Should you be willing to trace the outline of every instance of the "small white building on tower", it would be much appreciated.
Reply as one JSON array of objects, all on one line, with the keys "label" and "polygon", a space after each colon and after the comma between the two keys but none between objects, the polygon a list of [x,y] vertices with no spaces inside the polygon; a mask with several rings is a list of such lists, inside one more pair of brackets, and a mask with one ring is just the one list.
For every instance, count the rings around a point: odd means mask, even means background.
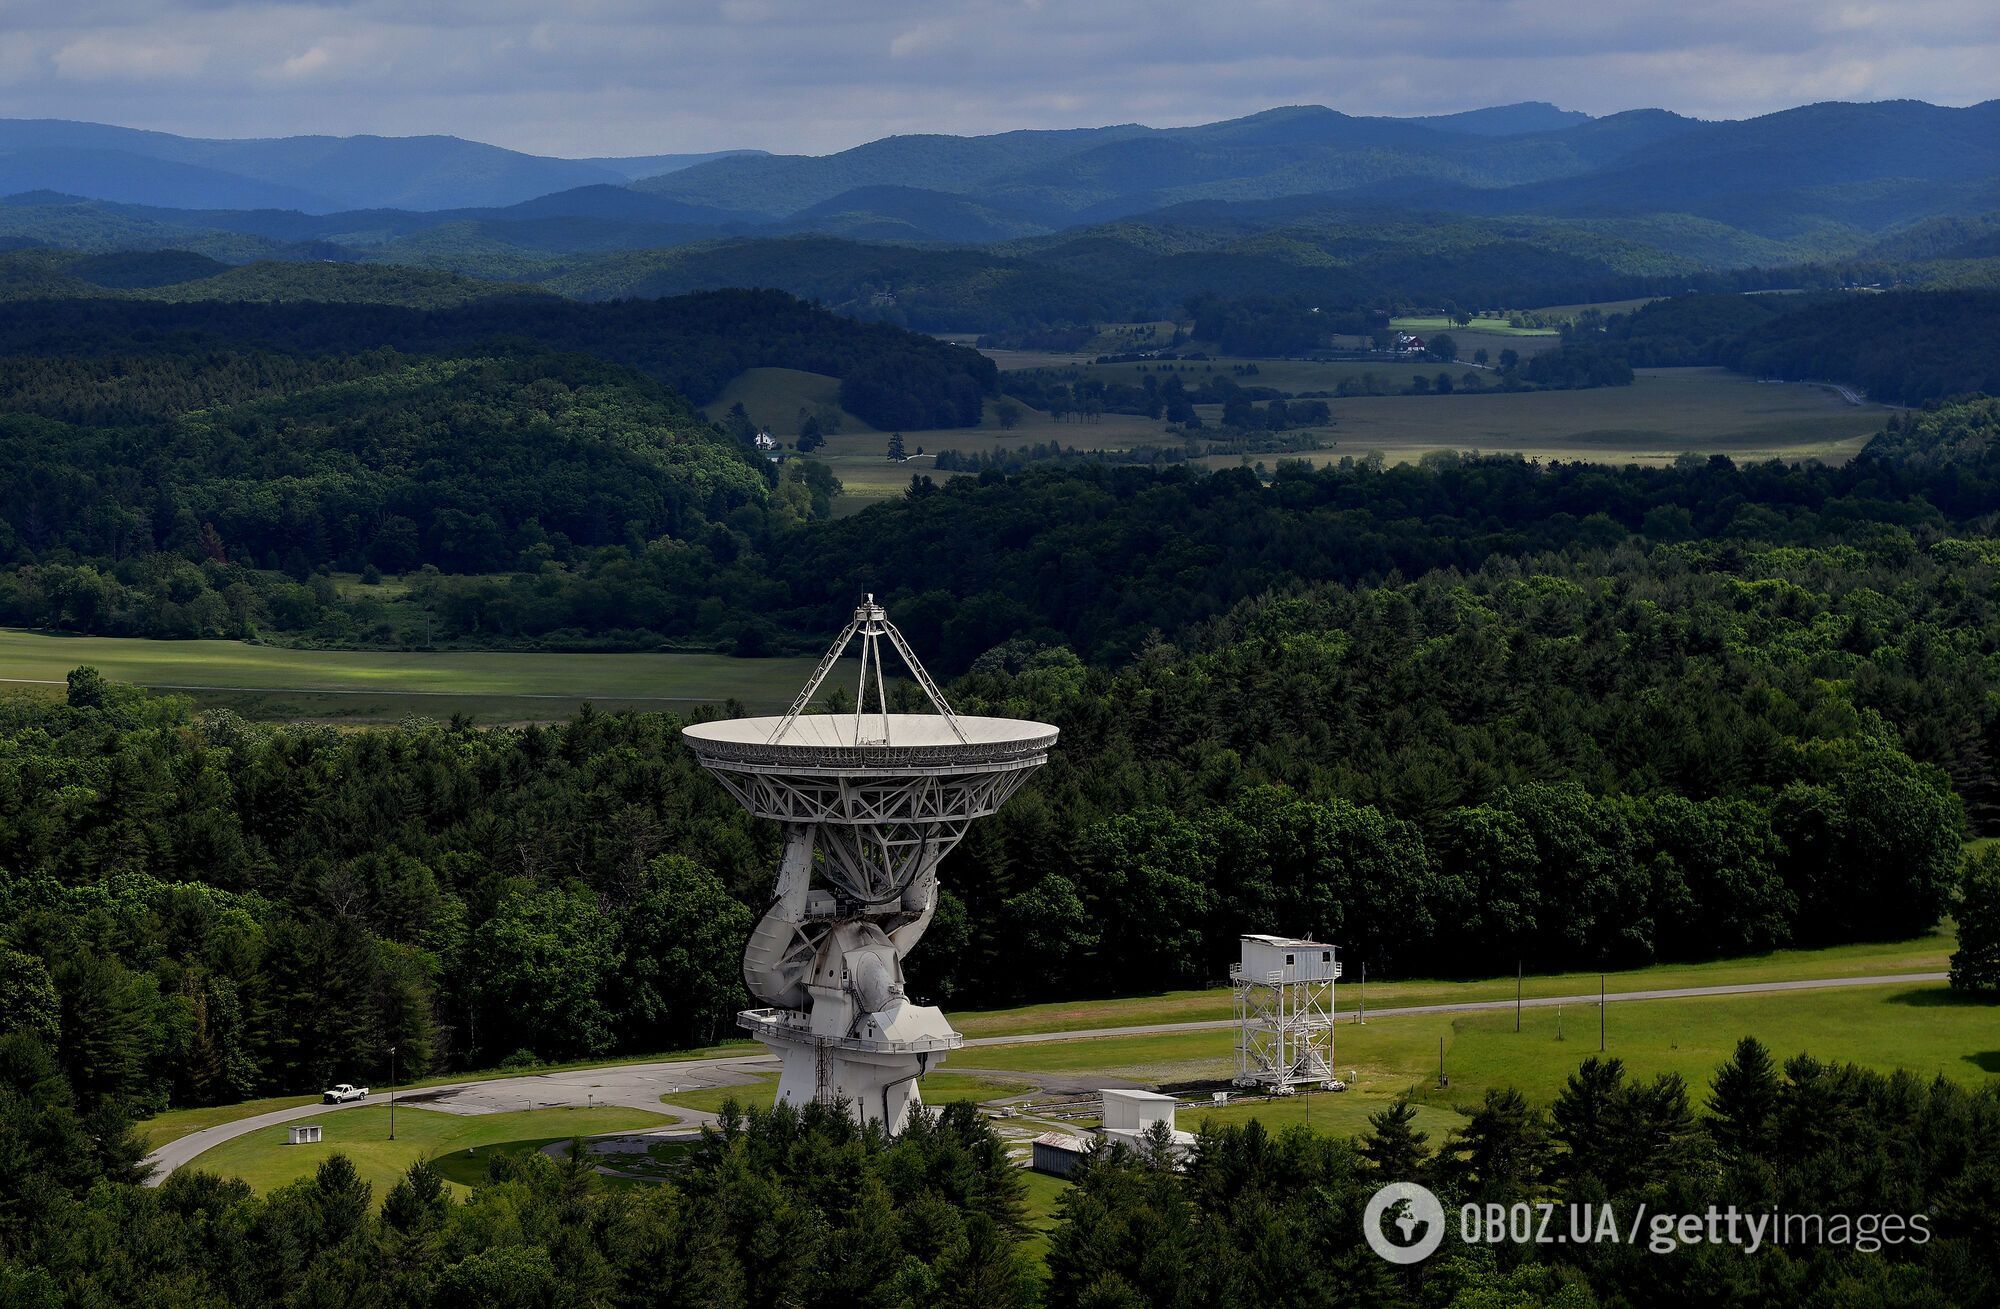
[{"label": "small white building on tower", "polygon": [[1335,984],[1341,972],[1336,946],[1311,940],[1254,934],[1241,937],[1241,959],[1229,972],[1236,989],[1239,1027],[1237,1085],[1261,1088],[1272,1094],[1289,1094],[1302,1087],[1334,1083],[1334,1024]]}]

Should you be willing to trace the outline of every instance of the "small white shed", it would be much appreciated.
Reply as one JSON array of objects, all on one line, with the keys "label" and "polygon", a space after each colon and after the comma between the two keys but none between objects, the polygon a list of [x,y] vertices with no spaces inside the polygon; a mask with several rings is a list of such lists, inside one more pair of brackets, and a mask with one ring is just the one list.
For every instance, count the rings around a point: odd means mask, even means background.
[{"label": "small white shed", "polygon": [[1105,1089],[1100,1092],[1102,1125],[1108,1131],[1130,1130],[1142,1132],[1154,1122],[1163,1119],[1170,1130],[1174,1128],[1176,1100],[1173,1096],[1137,1090],[1121,1090]]},{"label": "small white shed", "polygon": [[322,1127],[318,1124],[292,1125],[288,1130],[289,1144],[296,1145],[321,1143],[322,1137]]},{"label": "small white shed", "polygon": [[1304,939],[1247,933],[1240,939],[1241,959],[1235,973],[1238,981],[1254,981],[1267,985],[1333,981],[1340,977],[1340,969],[1334,945]]}]

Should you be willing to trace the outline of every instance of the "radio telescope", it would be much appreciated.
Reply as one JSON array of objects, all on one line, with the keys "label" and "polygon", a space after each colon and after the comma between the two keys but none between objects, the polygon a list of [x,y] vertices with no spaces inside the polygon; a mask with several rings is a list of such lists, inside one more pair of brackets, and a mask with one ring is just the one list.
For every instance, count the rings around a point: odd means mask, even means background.
[{"label": "radio telescope", "polygon": [[[860,606],[785,715],[714,722],[687,727],[682,734],[697,758],[751,814],[784,824],[784,844],[773,896],[745,948],[743,974],[748,991],[767,1006],[741,1011],[737,1022],[781,1057],[780,1103],[846,1101],[857,1118],[900,1133],[920,1097],[916,1081],[964,1041],[936,1007],[913,1003],[906,993],[902,963],[929,925],[938,901],[937,865],[974,820],[994,813],[1047,758],[1058,729],[1042,722],[957,715],[871,593]],[[858,637],[861,666],[853,713],[806,713],[806,708],[843,653]],[[882,668],[883,641],[890,644],[928,698],[934,713],[889,712]]]}]

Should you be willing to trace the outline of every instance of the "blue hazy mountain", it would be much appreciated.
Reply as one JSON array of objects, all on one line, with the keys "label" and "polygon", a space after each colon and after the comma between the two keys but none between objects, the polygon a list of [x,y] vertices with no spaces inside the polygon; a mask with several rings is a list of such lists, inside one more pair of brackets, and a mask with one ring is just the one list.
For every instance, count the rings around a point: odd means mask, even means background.
[{"label": "blue hazy mountain", "polygon": [[106,200],[183,208],[294,208],[313,213],[385,207],[421,210],[507,205],[555,192],[594,184],[621,185],[635,178],[722,158],[720,154],[572,160],[532,155],[448,136],[304,136],[231,140],[192,138],[158,132],[66,120],[0,119],[0,188],[12,192],[44,189]]},{"label": "blue hazy mountain", "polygon": [[[757,153],[557,160],[449,138],[307,137],[217,142],[87,123],[0,119],[0,241],[77,249],[186,248],[217,259],[289,258],[386,260],[510,278],[554,276],[561,258],[681,247],[700,241],[827,236],[863,242],[984,246],[1072,233],[1096,245],[1187,246],[1232,266],[1251,256],[1228,247],[1243,233],[1305,231],[1322,254],[1362,240],[1368,224],[1423,214],[1567,222],[1565,239],[1618,241],[1673,256],[1668,268],[1786,264],[1863,254],[1920,225],[2000,213],[2000,101],[1960,109],[1903,102],[1816,104],[1740,121],[1707,122],[1652,108],[1594,118],[1536,102],[1418,120],[1352,115],[1313,105],[1281,107],[1221,122],[1161,130],[1132,124],[964,137],[930,134],[891,137],[821,157]],[[769,254],[792,274],[799,246],[786,243]],[[634,171],[674,167],[632,182]]]},{"label": "blue hazy mountain", "polygon": [[1503,136],[1560,130],[1592,121],[1592,116],[1578,111],[1563,110],[1548,102],[1534,101],[1478,109],[1449,114],[1419,117],[1411,120],[1436,129],[1485,136]]}]

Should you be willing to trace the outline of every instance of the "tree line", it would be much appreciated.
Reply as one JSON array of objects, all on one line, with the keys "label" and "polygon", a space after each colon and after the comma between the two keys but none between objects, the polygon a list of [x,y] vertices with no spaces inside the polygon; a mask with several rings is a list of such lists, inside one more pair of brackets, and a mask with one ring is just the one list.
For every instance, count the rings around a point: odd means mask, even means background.
[{"label": "tree line", "polygon": [[[1088,667],[1067,649],[1023,640],[993,650],[951,688],[962,709],[1055,722],[1064,745],[1022,792],[947,857],[933,949],[912,960],[918,987],[961,1008],[1119,991],[1136,975],[1195,986],[1218,979],[1240,931],[1323,932],[1383,977],[1608,967],[1920,933],[1951,906],[1961,838],[2000,819],[1992,559],[1952,547],[1896,561],[1841,550],[1656,548],[1252,601],[1174,645],[1153,641],[1126,668]],[[723,1036],[741,999],[736,957],[776,860],[775,832],[746,818],[692,762],[669,715],[584,713],[560,726],[480,730],[462,722],[350,731],[255,726],[78,673],[61,705],[18,696],[0,702],[0,933],[12,994],[67,1063],[156,1106],[313,1088],[336,1071],[375,1067],[392,1043],[412,1070],[649,1051]]]},{"label": "tree line", "polygon": [[486,300],[430,310],[361,303],[159,302],[121,299],[0,301],[0,358],[83,360],[260,352],[307,357],[355,355],[386,349],[406,354],[460,357],[507,353],[525,343],[534,352],[579,354],[628,367],[704,405],[748,367],[783,367],[844,377],[860,370],[872,379],[847,408],[884,429],[898,425],[901,409],[914,405],[947,427],[977,424],[977,412],[966,415],[962,393],[990,394],[997,390],[997,369],[980,353],[880,323],[860,323],[777,291],[717,290],[661,299],[635,299],[589,304],[544,297]]},{"label": "tree line", "polygon": [[[1040,1267],[1030,1245],[1022,1179],[993,1130],[963,1103],[919,1115],[893,1143],[824,1106],[724,1113],[664,1181],[614,1187],[595,1175],[590,1155],[493,1152],[466,1200],[453,1198],[436,1164],[414,1163],[379,1199],[339,1153],[309,1177],[256,1197],[244,1183],[180,1169],[156,1190],[137,1187],[139,1146],[125,1118],[74,1093],[34,1036],[0,1035],[0,1289],[9,1304],[287,1305],[679,1306],[744,1309],[879,1303],[918,1309],[1218,1305],[1467,1307],[1494,1304],[1983,1304],[2000,1294],[1993,1179],[2000,1166],[2000,1093],[1796,1056],[1782,1060],[1748,1037],[1700,1088],[1671,1073],[1639,1078],[1615,1058],[1585,1058],[1546,1109],[1511,1088],[1490,1089],[1442,1134],[1422,1128],[1408,1099],[1390,1103],[1351,1141],[1292,1127],[1203,1125],[1181,1166],[1163,1133],[1090,1152],[1059,1202]],[[1416,1180],[1438,1195],[1447,1220],[1440,1249],[1417,1266],[1393,1267],[1364,1244],[1363,1212],[1378,1186]],[[1467,1241],[1458,1212],[1463,1204],[1549,1206],[1566,1234],[1570,1206],[1609,1211],[1618,1238],[1561,1244]],[[1817,1216],[1812,1224],[1767,1233],[1757,1246],[1677,1239],[1659,1220],[1709,1209]]]},{"label": "tree line", "polygon": [[[1586,1058],[1546,1110],[1510,1087],[1490,1090],[1441,1136],[1420,1129],[1407,1100],[1372,1115],[1368,1131],[1349,1143],[1296,1127],[1273,1133],[1258,1123],[1202,1131],[1183,1172],[1174,1170],[1162,1142],[1098,1152],[1085,1163],[1049,1246],[1047,1306],[1187,1306],[1224,1303],[1386,1306],[1784,1304],[1981,1304],[2000,1294],[2000,1250],[1991,1180],[2000,1169],[2000,1093],[1900,1071],[1887,1074],[1798,1055],[1779,1063],[1762,1043],[1746,1037],[1704,1088],[1690,1088],[1678,1074],[1634,1077],[1617,1058]],[[1440,1197],[1446,1222],[1442,1247],[1421,1264],[1397,1269],[1363,1245],[1363,1211],[1374,1190],[1390,1181],[1420,1181]],[[1551,1233],[1569,1237],[1569,1206],[1609,1206],[1617,1238],[1543,1243],[1466,1241],[1458,1212],[1462,1204],[1554,1206]],[[1659,1215],[1704,1214],[1708,1209],[1820,1216],[1749,1251],[1722,1241],[1662,1239]]]}]

